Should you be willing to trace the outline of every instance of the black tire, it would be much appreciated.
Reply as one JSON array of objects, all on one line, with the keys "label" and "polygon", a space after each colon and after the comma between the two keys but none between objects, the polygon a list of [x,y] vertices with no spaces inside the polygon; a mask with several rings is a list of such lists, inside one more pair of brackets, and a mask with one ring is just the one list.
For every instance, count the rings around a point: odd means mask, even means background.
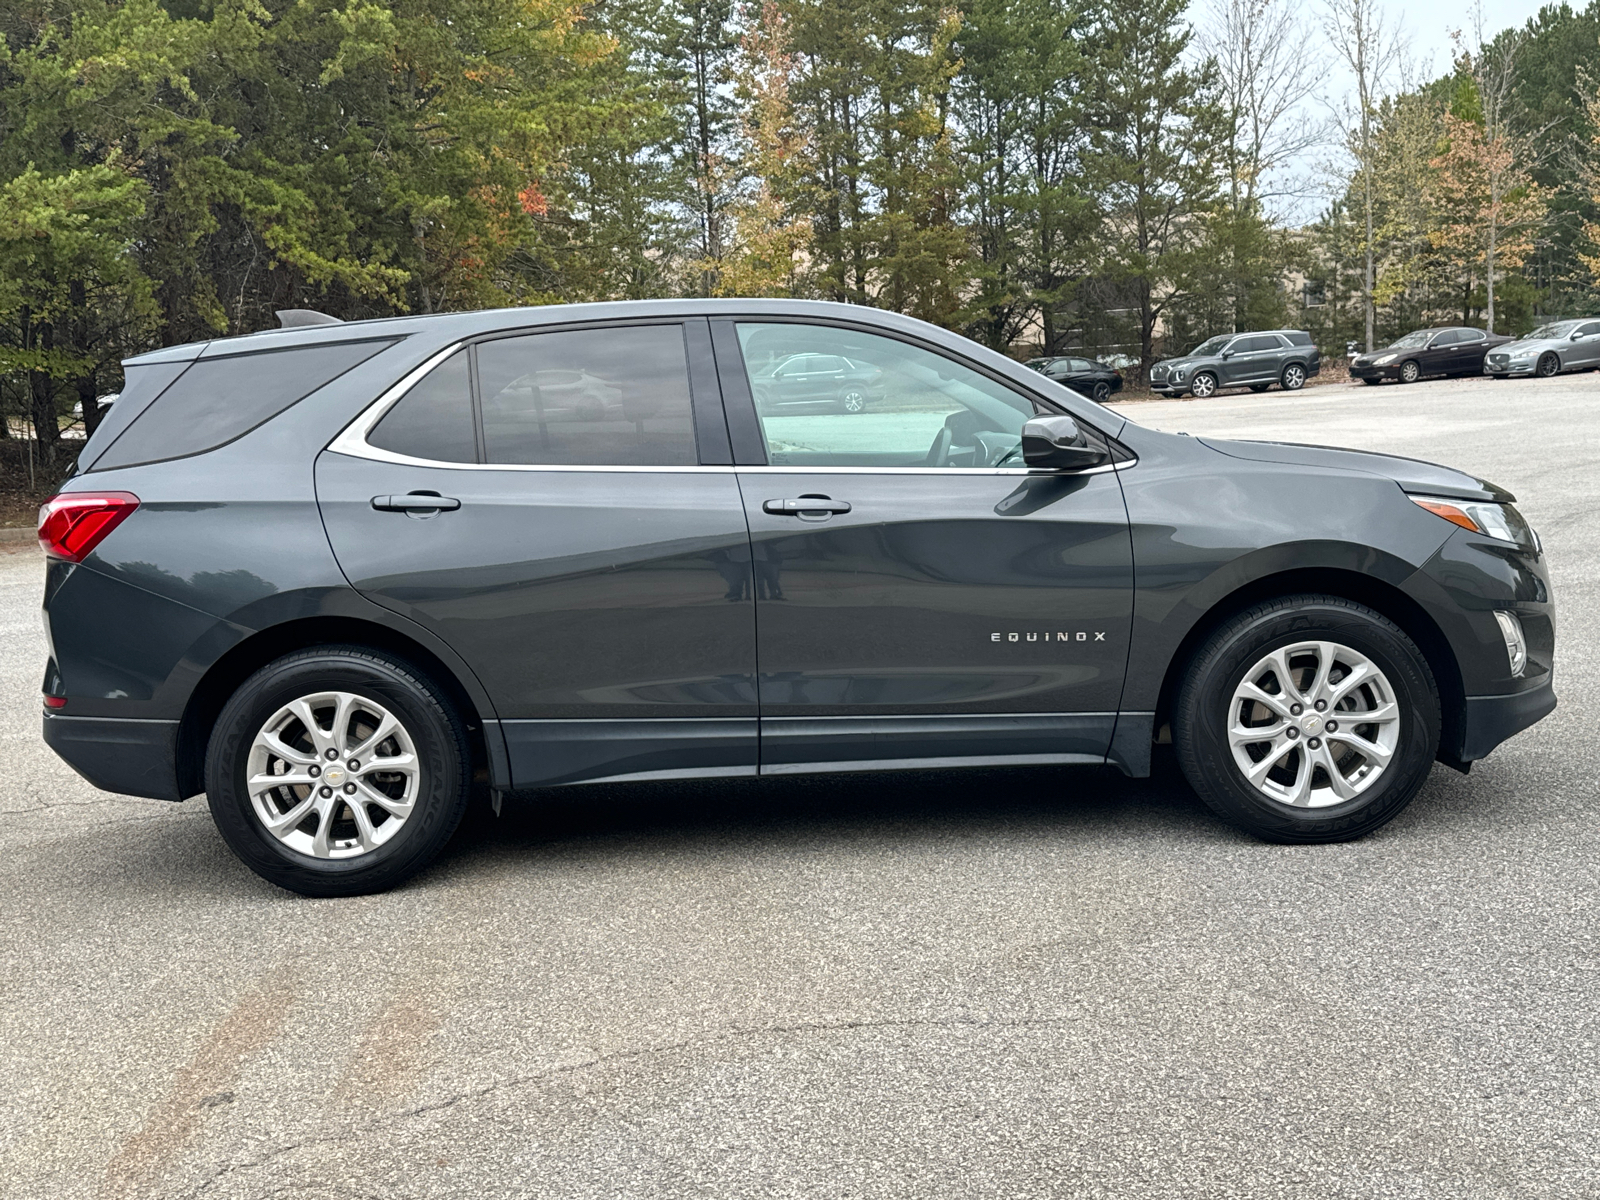
[{"label": "black tire", "polygon": [[[206,778],[209,806],[220,833],[240,859],[261,877],[288,890],[314,897],[363,895],[392,888],[424,869],[446,845],[466,810],[471,784],[471,754],[464,722],[442,690],[423,673],[402,660],[359,646],[324,646],[289,654],[258,670],[237,689],[216,720],[207,751]],[[268,832],[252,805],[245,772],[253,742],[271,716],[293,700],[322,691],[342,691],[380,704],[399,720],[414,747],[420,773],[413,808],[390,840],[352,858],[319,858],[295,851]]]},{"label": "black tire", "polygon": [[1399,382],[1405,384],[1416,383],[1421,377],[1420,364],[1415,360],[1408,360],[1402,363],[1398,373]]},{"label": "black tire", "polygon": [[1558,357],[1552,353],[1546,353],[1539,361],[1536,368],[1536,374],[1542,378],[1554,377],[1560,370],[1560,363]]},{"label": "black tire", "polygon": [[1202,372],[1195,375],[1189,389],[1196,398],[1207,398],[1215,393],[1218,388],[1218,381],[1216,376],[1209,372]]},{"label": "black tire", "polygon": [[1285,367],[1280,379],[1280,383],[1284,390],[1294,391],[1302,389],[1307,379],[1305,368],[1297,363],[1292,363]]},{"label": "black tire", "polygon": [[1099,381],[1094,384],[1091,397],[1095,402],[1104,403],[1109,399],[1111,393],[1110,385],[1103,381]]},{"label": "black tire", "polygon": [[1368,386],[1375,386],[1381,382],[1378,378],[1362,378],[1362,383]]},{"label": "black tire", "polygon": [[[1404,809],[1427,778],[1438,749],[1441,701],[1427,659],[1405,633],[1379,613],[1342,597],[1310,594],[1285,597],[1255,605],[1218,628],[1191,662],[1175,701],[1171,727],[1178,760],[1189,783],[1207,806],[1229,823],[1265,841],[1280,843],[1323,843],[1356,839],[1382,826]],[[1227,737],[1235,689],[1259,660],[1274,649],[1314,640],[1337,642],[1365,656],[1383,672],[1395,693],[1400,732],[1385,773],[1352,799],[1322,807],[1298,808],[1270,799],[1251,785],[1235,760]]]},{"label": "black tire", "polygon": [[1258,384],[1250,386],[1250,390],[1255,393],[1263,393],[1270,389],[1270,384]]}]

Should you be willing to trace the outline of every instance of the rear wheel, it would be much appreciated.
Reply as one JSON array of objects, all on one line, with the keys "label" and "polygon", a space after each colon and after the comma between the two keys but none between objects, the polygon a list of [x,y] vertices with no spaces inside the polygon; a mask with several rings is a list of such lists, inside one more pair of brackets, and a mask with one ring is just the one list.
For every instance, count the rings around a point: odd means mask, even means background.
[{"label": "rear wheel", "polygon": [[866,394],[858,388],[846,388],[841,392],[839,400],[840,406],[847,413],[860,413],[865,409],[867,402]]},{"label": "rear wheel", "polygon": [[1304,386],[1306,379],[1305,368],[1298,364],[1290,364],[1283,371],[1280,382],[1285,390],[1299,390]]},{"label": "rear wheel", "polygon": [[1217,388],[1217,380],[1215,376],[1207,372],[1201,372],[1194,377],[1191,386],[1191,391],[1196,398],[1206,398],[1214,394]]},{"label": "rear wheel", "polygon": [[1538,362],[1536,370],[1539,377],[1548,378],[1558,373],[1560,366],[1559,360],[1555,354],[1550,353],[1543,356]]},{"label": "rear wheel", "polygon": [[1425,658],[1404,632],[1375,611],[1342,598],[1302,594],[1256,605],[1222,626],[1196,657],[1177,697],[1171,724],[1179,761],[1190,784],[1208,806],[1230,823],[1265,840],[1289,843],[1333,842],[1358,838],[1388,822],[1408,804],[1427,777],[1437,749],[1441,716],[1437,688]]},{"label": "rear wheel", "polygon": [[440,689],[409,664],[357,646],[319,647],[286,656],[257,671],[234,693],[217,720],[207,753],[207,793],[214,820],[231,849],[257,874],[280,886],[307,896],[346,896],[376,892],[395,886],[427,866],[450,839],[464,812],[470,787],[470,753],[464,725]]},{"label": "rear wheel", "polygon": [[1092,390],[1092,399],[1100,403],[1104,403],[1109,399],[1111,392],[1109,384],[1102,381],[1094,383]]},{"label": "rear wheel", "polygon": [[1420,377],[1420,364],[1414,360],[1407,360],[1401,367],[1399,373],[1399,381],[1406,384],[1415,383]]}]

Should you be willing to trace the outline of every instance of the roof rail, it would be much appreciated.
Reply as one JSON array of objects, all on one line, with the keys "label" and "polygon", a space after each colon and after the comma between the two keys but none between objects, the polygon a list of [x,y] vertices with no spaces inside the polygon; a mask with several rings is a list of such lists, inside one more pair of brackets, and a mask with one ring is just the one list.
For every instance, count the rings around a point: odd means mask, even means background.
[{"label": "roof rail", "polygon": [[318,311],[306,309],[277,310],[280,328],[286,329],[344,323],[341,319]]}]

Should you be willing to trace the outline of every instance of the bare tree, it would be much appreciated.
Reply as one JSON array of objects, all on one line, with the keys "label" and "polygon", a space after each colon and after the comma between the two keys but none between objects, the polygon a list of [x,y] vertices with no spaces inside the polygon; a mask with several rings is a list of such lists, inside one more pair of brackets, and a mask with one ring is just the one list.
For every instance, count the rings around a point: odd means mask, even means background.
[{"label": "bare tree", "polygon": [[1345,121],[1347,142],[1358,166],[1364,213],[1364,240],[1365,262],[1363,289],[1366,350],[1374,350],[1374,311],[1375,261],[1373,171],[1375,156],[1374,116],[1387,81],[1400,62],[1405,45],[1398,31],[1387,26],[1380,8],[1381,0],[1328,0],[1324,24],[1326,34],[1356,79],[1356,112],[1347,112]]},{"label": "bare tree", "polygon": [[1273,199],[1302,194],[1306,189],[1305,179],[1285,178],[1283,172],[1328,138],[1325,122],[1310,119],[1304,107],[1321,80],[1313,59],[1304,53],[1307,37],[1297,0],[1211,0],[1201,18],[1196,41],[1202,55],[1215,60],[1227,127],[1221,153],[1228,176],[1230,206],[1239,214]]},{"label": "bare tree", "polygon": [[[1525,198],[1530,189],[1530,173],[1543,159],[1549,125],[1537,130],[1520,129],[1516,117],[1516,91],[1519,54],[1527,41],[1524,30],[1510,28],[1486,44],[1484,37],[1484,18],[1481,3],[1475,0],[1471,11],[1472,33],[1470,44],[1460,30],[1451,35],[1457,46],[1456,62],[1469,70],[1477,89],[1483,120],[1482,145],[1476,157],[1485,201],[1479,213],[1484,238],[1487,329],[1494,332],[1496,267],[1502,239],[1506,233],[1521,234],[1531,218],[1543,216],[1543,203],[1528,204]],[[1522,260],[1514,255],[1513,264]]]}]

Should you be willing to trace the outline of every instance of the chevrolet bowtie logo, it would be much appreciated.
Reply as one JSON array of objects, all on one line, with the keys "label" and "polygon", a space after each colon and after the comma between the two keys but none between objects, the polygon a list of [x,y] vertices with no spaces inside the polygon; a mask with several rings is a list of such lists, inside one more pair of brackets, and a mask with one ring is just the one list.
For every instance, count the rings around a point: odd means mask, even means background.
[{"label": "chevrolet bowtie logo", "polygon": [[1044,631],[1042,632],[995,632],[991,634],[991,642],[1106,642],[1106,635],[1104,631]]}]

